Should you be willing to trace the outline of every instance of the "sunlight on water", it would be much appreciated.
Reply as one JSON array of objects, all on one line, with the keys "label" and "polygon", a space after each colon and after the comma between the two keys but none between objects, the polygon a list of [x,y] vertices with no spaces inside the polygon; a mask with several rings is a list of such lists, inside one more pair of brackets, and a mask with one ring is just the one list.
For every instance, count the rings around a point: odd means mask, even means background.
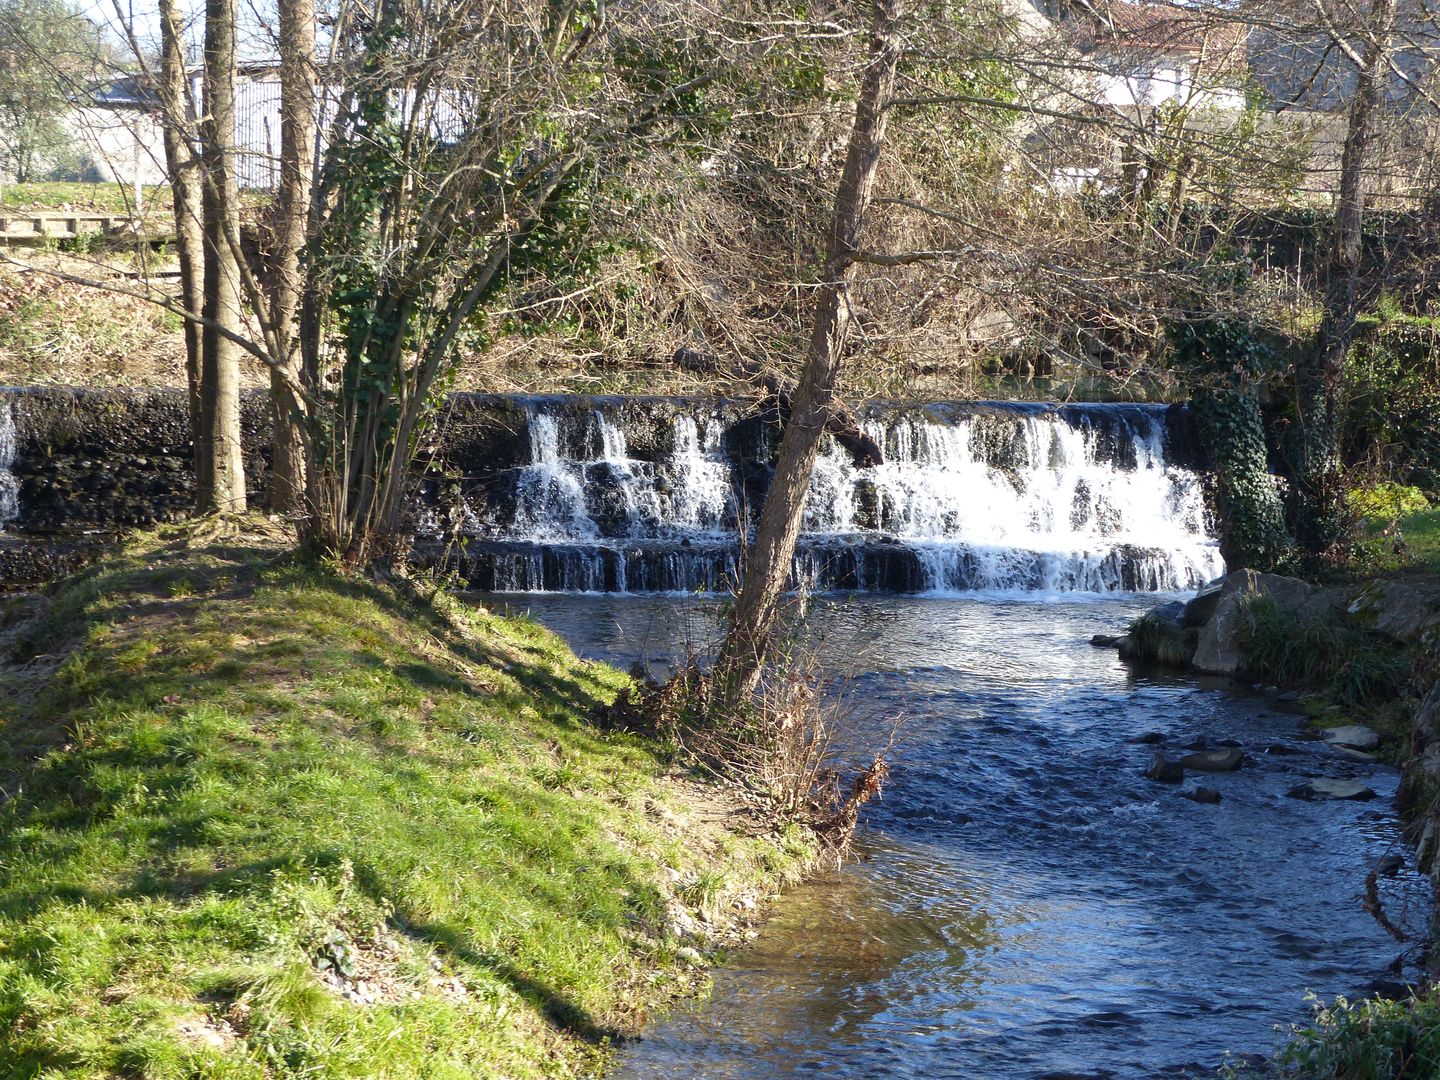
[{"label": "sunlight on water", "polygon": [[[861,861],[783,898],[759,938],[718,969],[712,998],[661,1022],[622,1055],[619,1076],[634,1080],[688,1077],[758,1080],[794,1075],[1025,1080],[1060,1074],[1135,1080],[1213,1074],[1226,1052],[1269,1052],[1285,1026],[1305,1020],[1304,992],[1356,995],[1381,976],[1401,950],[1361,908],[1365,874],[1386,851],[1405,851],[1392,804],[1398,775],[1386,765],[1344,761],[1301,735],[1299,719],[1260,697],[1207,690],[1184,678],[1138,678],[1087,638],[1120,627],[1151,601],[1135,597],[1022,603],[1012,599],[859,597],[817,601],[811,626],[833,670],[851,675],[849,731],[874,733],[885,715],[902,714],[885,800],[868,811]],[[515,599],[589,655],[664,669],[683,645],[715,634],[714,605],[670,599],[553,596]],[[1248,754],[1241,772],[1197,777],[1223,793],[1221,805],[1201,806],[1140,776],[1153,748],[1129,740],[1162,731],[1174,747],[1233,738]],[[1290,787],[1313,775],[1360,778],[1382,796],[1371,803],[1310,803],[1284,797]],[[1420,928],[1430,912],[1422,880],[1408,871],[1381,881],[1386,907]]]}]

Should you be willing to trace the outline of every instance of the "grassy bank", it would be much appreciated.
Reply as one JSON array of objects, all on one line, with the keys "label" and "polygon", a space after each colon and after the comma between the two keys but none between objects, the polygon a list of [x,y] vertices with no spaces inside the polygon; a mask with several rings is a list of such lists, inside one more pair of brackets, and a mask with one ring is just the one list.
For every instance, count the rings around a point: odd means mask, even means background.
[{"label": "grassy bank", "polygon": [[60,1077],[449,1077],[566,1075],[596,1069],[610,1044],[699,978],[696,954],[717,941],[726,913],[801,870],[810,850],[801,832],[772,833],[735,817],[722,794],[674,777],[654,745],[591,728],[585,715],[626,679],[606,666],[581,661],[538,624],[297,566],[254,537],[173,531],[144,538],[41,599],[9,600],[0,648],[7,656],[0,817],[0,1075]]}]

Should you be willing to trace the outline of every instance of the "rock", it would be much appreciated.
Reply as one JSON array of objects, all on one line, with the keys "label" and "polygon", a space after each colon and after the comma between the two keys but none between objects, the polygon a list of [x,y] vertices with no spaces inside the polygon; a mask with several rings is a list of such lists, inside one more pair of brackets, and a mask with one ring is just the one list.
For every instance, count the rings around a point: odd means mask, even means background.
[{"label": "rock", "polygon": [[1390,579],[1372,581],[1346,608],[1351,615],[1373,620],[1371,625],[1374,630],[1404,645],[1416,642],[1440,626],[1440,588],[1411,581]]},{"label": "rock", "polygon": [[1186,613],[1188,605],[1185,601],[1176,600],[1151,608],[1144,617],[1159,619],[1180,624]]},{"label": "rock", "polygon": [[1405,865],[1404,858],[1397,854],[1387,854],[1379,859],[1375,865],[1375,871],[1379,876],[1394,877]]},{"label": "rock", "polygon": [[1162,732],[1152,731],[1128,740],[1131,744],[1152,745],[1163,744],[1166,740]]},{"label": "rock", "polygon": [[698,966],[703,964],[703,959],[700,953],[693,948],[686,946],[675,951],[677,958],[692,965]]},{"label": "rock", "polygon": [[1277,743],[1268,745],[1264,751],[1266,755],[1280,756],[1294,755],[1300,752],[1298,748],[1284,744]]},{"label": "rock", "polygon": [[1200,589],[1196,596],[1187,603],[1180,621],[1185,628],[1201,627],[1210,620],[1219,602],[1227,577],[1222,577],[1210,582]]},{"label": "rock", "polygon": [[1098,648],[1112,648],[1116,646],[1119,640],[1119,636],[1100,634],[1094,634],[1090,640],[1090,644]]},{"label": "rock", "polygon": [[1329,779],[1315,779],[1291,789],[1286,793],[1288,797],[1312,800],[1368,800],[1376,797],[1375,791],[1362,783],[1356,781]]},{"label": "rock", "polygon": [[1181,758],[1178,764],[1184,769],[1206,772],[1225,772],[1234,771],[1240,768],[1244,757],[1243,751],[1236,747],[1224,747],[1224,748],[1189,754]]},{"label": "rock", "polygon": [[1217,804],[1221,802],[1221,795],[1219,791],[1209,787],[1199,786],[1192,792],[1186,792],[1183,796],[1201,804]]},{"label": "rock", "polygon": [[1315,587],[1301,580],[1249,570],[1241,570],[1226,576],[1214,591],[1214,600],[1209,586],[1187,606],[1186,621],[1192,625],[1206,610],[1192,663],[1197,670],[1213,674],[1233,675],[1242,667],[1244,658],[1239,645],[1238,634],[1245,599],[1255,596],[1267,596],[1282,610],[1299,612],[1315,593]]},{"label": "rock", "polygon": [[1175,784],[1183,783],[1184,777],[1183,767],[1179,764],[1168,760],[1163,751],[1155,753],[1150,765],[1144,774],[1146,778],[1162,783]]},{"label": "rock", "polygon": [[1326,729],[1321,735],[1329,745],[1360,751],[1372,751],[1378,748],[1381,738],[1378,732],[1366,726],[1352,724]]},{"label": "rock", "polygon": [[1380,759],[1374,754],[1368,753],[1348,747],[1332,744],[1331,749],[1338,755],[1348,760],[1363,763],[1373,763]]}]

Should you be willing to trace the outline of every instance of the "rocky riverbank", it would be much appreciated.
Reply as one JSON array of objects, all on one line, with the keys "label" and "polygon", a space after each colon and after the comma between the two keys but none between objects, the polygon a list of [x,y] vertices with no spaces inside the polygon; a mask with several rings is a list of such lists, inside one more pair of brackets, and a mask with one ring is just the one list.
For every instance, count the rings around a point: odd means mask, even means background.
[{"label": "rocky riverbank", "polygon": [[[1393,762],[1403,773],[1398,805],[1416,847],[1416,865],[1440,889],[1440,680],[1440,583],[1433,575],[1414,573],[1324,586],[1286,576],[1238,570],[1207,586],[1189,601],[1170,602],[1150,610],[1119,636],[1096,635],[1093,644],[1118,648],[1121,657],[1137,664],[1174,667],[1289,700],[1306,719],[1304,734],[1323,742],[1334,765],[1331,775],[1311,776],[1288,791],[1292,797],[1312,799],[1370,799],[1376,794],[1368,785],[1345,773],[1345,763]],[[1238,757],[1194,754],[1178,759],[1160,748],[1147,774],[1162,782],[1182,782],[1185,770],[1208,772],[1239,765]]]}]

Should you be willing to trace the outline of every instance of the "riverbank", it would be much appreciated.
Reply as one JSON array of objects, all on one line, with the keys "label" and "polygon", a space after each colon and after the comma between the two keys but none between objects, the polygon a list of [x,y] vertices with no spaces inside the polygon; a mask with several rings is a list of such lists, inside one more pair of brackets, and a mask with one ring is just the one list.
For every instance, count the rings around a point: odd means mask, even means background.
[{"label": "riverbank", "polygon": [[[1281,1053],[1277,1065],[1282,1075],[1327,1078],[1370,1076],[1399,1080],[1433,1076],[1440,1047],[1440,985],[1436,981],[1436,924],[1403,931],[1404,912],[1388,911],[1376,882],[1410,861],[1434,888],[1440,888],[1440,511],[1426,510],[1369,522],[1365,569],[1340,570],[1315,583],[1240,570],[1185,604],[1163,605],[1132,623],[1127,634],[1115,641],[1123,655],[1140,664],[1181,667],[1291,699],[1310,719],[1312,737],[1325,741],[1338,759],[1362,762],[1389,761],[1403,776],[1395,803],[1414,853],[1390,855],[1372,867],[1363,882],[1364,907],[1418,962],[1417,969],[1369,999],[1317,1002],[1314,1018]],[[1320,779],[1298,786],[1289,794],[1310,799],[1363,799],[1375,796],[1362,782]],[[1152,769],[1172,766],[1161,747]]]},{"label": "riverbank", "polygon": [[616,669],[582,660],[537,623],[294,564],[278,536],[200,524],[150,533],[42,595],[8,599],[0,625],[4,705],[0,772],[0,1064],[8,1076],[565,1076],[599,1071],[614,1044],[703,980],[707,955],[738,937],[764,897],[804,872],[813,850],[802,829],[777,832],[737,811],[725,792],[675,774],[657,745],[590,727],[586,716],[627,681]]}]

